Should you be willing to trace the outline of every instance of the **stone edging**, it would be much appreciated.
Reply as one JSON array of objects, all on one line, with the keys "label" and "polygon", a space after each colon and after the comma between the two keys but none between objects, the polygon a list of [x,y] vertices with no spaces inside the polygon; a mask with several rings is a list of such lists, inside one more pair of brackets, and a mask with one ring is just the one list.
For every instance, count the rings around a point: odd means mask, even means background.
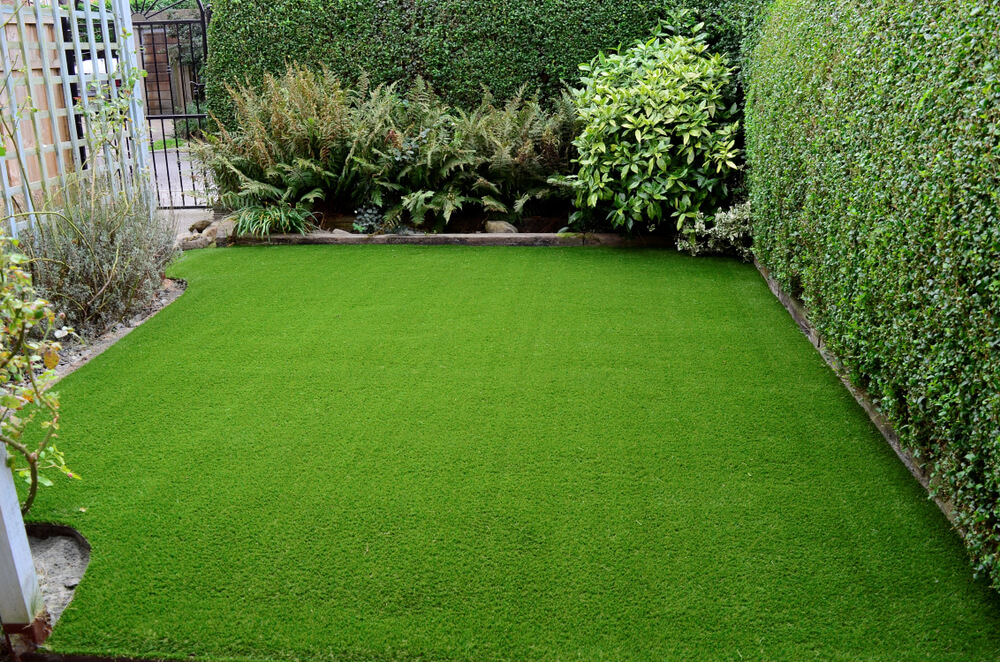
[{"label": "stone edging", "polygon": [[285,245],[383,245],[388,244],[494,246],[553,246],[557,247],[580,246],[625,247],[666,247],[674,244],[666,237],[628,238],[615,234],[593,233],[498,233],[399,235],[394,234],[368,235],[335,231],[331,232],[316,232],[304,235],[292,234],[272,235],[268,237],[233,237],[230,244],[238,246]]},{"label": "stone edging", "polygon": [[[754,264],[775,296],[784,306],[803,332],[826,362],[865,411],[873,423],[882,434],[886,441],[910,472],[929,493],[932,487],[931,477],[911,451],[902,447],[897,433],[889,420],[881,413],[866,391],[852,383],[843,364],[826,346],[821,335],[808,319],[808,313],[803,303],[787,294],[764,266],[755,259]],[[935,496],[933,499],[940,509],[954,526],[955,520],[952,501]]]},{"label": "stone edging", "polygon": [[67,363],[61,363],[55,368],[56,378],[54,384],[77,370],[98,356],[138,327],[143,324],[180,297],[186,289],[186,282],[182,279],[164,279],[170,282],[170,286],[160,292],[165,292],[163,305],[156,305],[146,314],[139,319],[134,319],[127,325],[114,331],[108,332],[90,344],[83,346],[83,351]]}]

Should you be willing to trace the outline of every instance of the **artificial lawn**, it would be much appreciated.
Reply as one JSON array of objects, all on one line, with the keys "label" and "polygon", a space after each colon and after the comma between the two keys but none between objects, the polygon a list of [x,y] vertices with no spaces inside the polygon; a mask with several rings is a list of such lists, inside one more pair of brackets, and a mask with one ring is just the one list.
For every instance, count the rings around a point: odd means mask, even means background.
[{"label": "artificial lawn", "polygon": [[94,546],[91,565],[50,641],[56,652],[208,660],[803,660],[991,660],[1000,656],[1000,604],[983,582],[974,582],[960,540],[750,266],[724,259],[695,259],[673,252],[590,249],[359,246],[225,249],[187,253],[172,272],[190,283],[184,296],[63,383],[63,451],[84,479],[44,490],[31,518],[78,527]]}]

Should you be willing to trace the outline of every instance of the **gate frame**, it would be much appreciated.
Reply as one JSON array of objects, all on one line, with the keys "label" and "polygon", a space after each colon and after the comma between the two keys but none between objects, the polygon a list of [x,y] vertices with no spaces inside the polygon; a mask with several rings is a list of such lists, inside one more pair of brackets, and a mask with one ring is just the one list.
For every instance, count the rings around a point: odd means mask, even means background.
[{"label": "gate frame", "polygon": [[[200,0],[196,0],[199,14],[198,18],[155,18],[165,12],[178,7],[183,0],[158,8],[158,0],[143,0],[136,13],[144,18],[136,22],[137,31],[144,32],[143,27],[148,25],[152,43],[154,68],[156,64],[156,40],[152,36],[158,32],[163,35],[165,47],[169,49],[168,30],[171,26],[188,26],[189,42],[189,52],[193,53],[193,26],[200,28],[202,68],[207,65],[209,52],[208,41],[208,25],[211,18],[211,7]],[[161,194],[155,150],[150,150],[153,180],[156,185],[156,198],[158,208],[167,210],[198,209],[209,208],[207,183],[203,191],[197,188],[193,179],[191,188],[186,190],[184,186],[185,173],[181,169],[180,161],[176,162],[179,190],[175,191],[173,187],[173,178],[170,171],[171,161],[170,148],[163,146],[166,189],[166,201]],[[200,122],[209,118],[203,93],[204,82],[196,69],[194,81],[198,90],[193,90],[190,98],[185,97],[182,89],[180,100],[186,110],[190,103],[196,103],[197,113],[178,112],[162,113],[164,98],[157,92],[160,114],[146,113],[147,126],[151,135],[154,122],[174,122],[176,140],[176,125],[178,121]],[[170,86],[170,100],[171,110],[176,110],[176,100],[173,96],[173,72],[167,60],[167,74]],[[147,77],[143,85],[148,110],[152,109],[152,100]],[[180,203],[175,205],[175,198],[178,194]]]}]

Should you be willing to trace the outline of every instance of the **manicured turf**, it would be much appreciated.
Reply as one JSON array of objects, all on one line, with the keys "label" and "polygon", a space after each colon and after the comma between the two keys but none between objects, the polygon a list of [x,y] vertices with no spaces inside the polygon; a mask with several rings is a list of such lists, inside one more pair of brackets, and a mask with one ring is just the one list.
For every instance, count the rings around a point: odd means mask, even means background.
[{"label": "manicured turf", "polygon": [[84,480],[44,490],[33,517],[76,525],[94,545],[91,566],[50,642],[57,652],[218,660],[806,660],[996,660],[1000,654],[1000,604],[982,583],[974,582],[959,540],[751,267],[727,260],[695,259],[672,252],[565,249],[361,246],[213,250],[188,254],[172,271],[190,282],[188,291],[175,303],[63,383],[63,449]]}]

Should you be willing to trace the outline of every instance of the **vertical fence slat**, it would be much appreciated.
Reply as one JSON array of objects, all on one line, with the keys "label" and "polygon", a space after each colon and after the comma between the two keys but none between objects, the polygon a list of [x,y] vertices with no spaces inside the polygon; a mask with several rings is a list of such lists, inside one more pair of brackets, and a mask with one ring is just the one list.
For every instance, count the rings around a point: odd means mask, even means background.
[{"label": "vertical fence slat", "polygon": [[38,159],[41,189],[44,197],[49,195],[49,174],[44,152],[44,135],[42,131],[34,98],[34,91],[36,80],[32,72],[33,68],[30,58],[29,43],[27,37],[27,32],[21,11],[16,11],[16,19],[22,57],[22,66],[27,89],[28,110],[35,139],[34,149]]},{"label": "vertical fence slat", "polygon": [[2,188],[4,199],[4,211],[7,216],[11,216],[15,213],[13,203],[13,194],[9,179],[9,164],[11,163],[6,156],[0,158],[0,182],[2,182]]},{"label": "vertical fence slat", "polygon": [[[145,113],[142,104],[142,77],[137,77],[133,85],[129,109],[129,114],[131,125],[131,154],[137,175],[142,181],[142,191],[148,193],[156,183],[150,182],[149,160],[151,160],[149,136],[146,127]],[[131,17],[131,9],[129,0],[115,0],[122,34],[119,50],[119,58],[122,63],[122,71],[131,73],[140,71],[135,29]],[[151,194],[145,201],[152,214],[155,209],[155,202]]]},{"label": "vertical fence slat", "polygon": [[[41,55],[42,74],[48,108],[49,121],[52,133],[52,137],[55,148],[56,165],[59,176],[60,186],[65,186],[67,182],[67,176],[63,157],[62,134],[57,113],[56,97],[51,78],[51,63],[49,59],[50,50],[45,35],[47,27],[43,20],[41,3],[35,3],[35,20],[38,37],[38,43]],[[57,33],[57,24],[53,22],[53,32]]]},{"label": "vertical fence slat", "polygon": [[[88,0],[83,3],[84,7],[84,17],[87,40],[89,52],[89,60],[92,70],[91,74],[94,81],[108,80],[110,75],[103,79],[100,74],[99,60],[97,58],[98,49],[94,29],[94,17],[90,1]],[[106,144],[104,147],[104,163],[105,167],[110,167],[110,150]],[[89,90],[84,90],[84,97],[89,96]],[[83,71],[83,62],[81,61],[78,68]],[[90,127],[84,126],[85,132]],[[96,159],[96,154],[90,156]],[[112,179],[112,183],[116,180]]]},{"label": "vertical fence slat", "polygon": [[67,46],[62,26],[62,12],[58,2],[51,2],[51,8],[54,28],[56,47],[58,51],[61,84],[63,88],[64,103],[67,111],[66,120],[72,146],[74,166],[76,170],[82,170],[83,164],[80,152],[80,141],[76,131],[74,103],[69,74],[69,65],[66,55]]},{"label": "vertical fence slat", "polygon": [[[101,1],[98,6],[101,34],[105,45],[104,54],[108,77],[108,86],[110,95],[113,100],[117,100],[121,95],[118,88],[117,79],[124,81],[121,61],[122,57],[120,43],[123,38],[120,33],[122,28],[121,21],[116,21],[112,29],[107,10],[107,3]],[[129,167],[127,150],[122,146],[118,149],[119,165],[123,173],[127,173]],[[121,179],[128,190],[131,185],[131,178],[126,176]],[[112,11],[112,21],[115,13],[121,13]],[[114,56],[117,51],[117,58]]]},{"label": "vertical fence slat", "polygon": [[[76,64],[77,75],[79,79],[78,90],[80,97],[80,104],[85,114],[89,111],[89,99],[88,90],[90,83],[87,75],[84,71],[83,62],[84,62],[81,45],[81,37],[79,27],[79,18],[72,0],[59,0],[68,4],[68,14]],[[93,155],[88,153],[87,160],[93,159]],[[74,125],[73,130],[76,131],[76,120],[74,116]],[[84,131],[87,128],[83,126]]]},{"label": "vertical fence slat", "polygon": [[0,538],[0,620],[7,624],[30,625],[45,608],[44,599],[39,586],[24,525],[12,472],[6,465],[7,455],[6,446],[0,445]]},{"label": "vertical fence slat", "polygon": [[[34,210],[27,168],[24,158],[24,148],[20,128],[21,120],[15,92],[13,63],[10,57],[8,40],[6,34],[6,21],[0,29],[0,49],[3,55],[3,71],[8,99],[11,110],[10,125],[13,134],[12,138],[15,145],[15,157],[20,173],[22,192],[24,196],[24,212],[29,214],[28,219],[32,224],[35,220],[33,214]],[[17,221],[9,223],[9,230],[12,237],[17,238],[18,234]],[[8,200],[13,201],[13,196]]]},{"label": "vertical fence slat", "polygon": [[[6,152],[0,159],[0,185],[2,188],[4,199],[4,208],[5,214],[9,217],[15,213],[13,202],[14,191],[11,187],[13,180],[9,169],[12,164]],[[7,70],[6,64],[9,59],[5,31],[6,33],[6,15],[3,7],[0,7],[0,29],[4,34],[0,40],[2,47],[0,54],[4,64],[3,73],[6,84]],[[4,136],[0,135],[0,141],[4,140]]]}]

